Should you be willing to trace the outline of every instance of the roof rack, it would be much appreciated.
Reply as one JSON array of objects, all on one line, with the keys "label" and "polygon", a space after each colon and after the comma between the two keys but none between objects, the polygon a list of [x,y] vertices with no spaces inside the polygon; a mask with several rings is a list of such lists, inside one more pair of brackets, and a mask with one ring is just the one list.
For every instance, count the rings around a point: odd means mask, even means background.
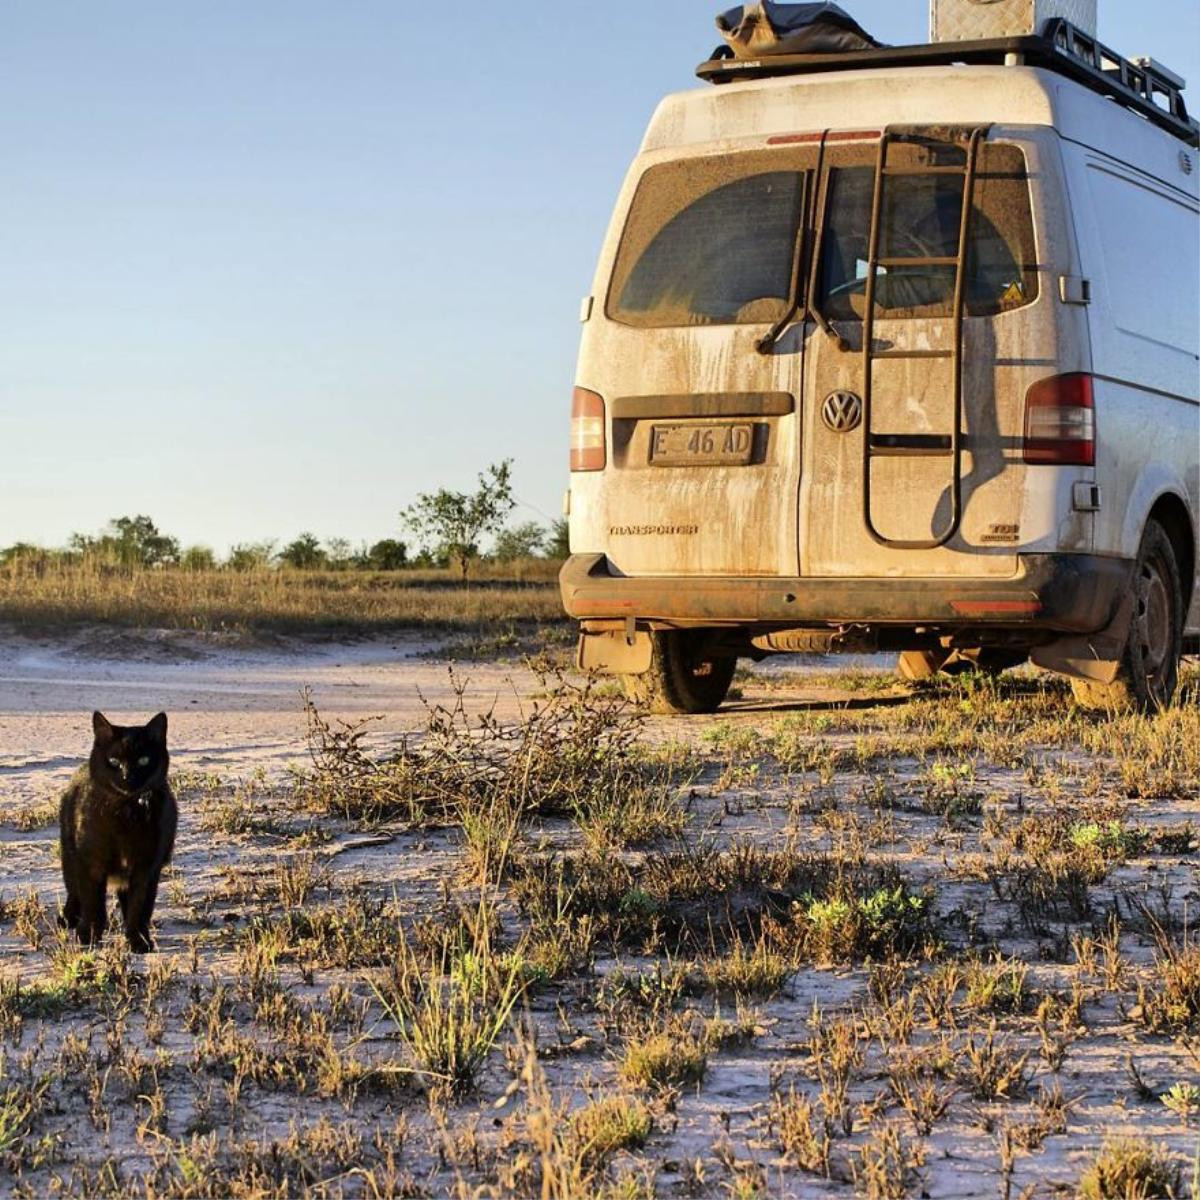
[{"label": "roof rack", "polygon": [[892,47],[834,54],[766,56],[750,60],[734,59],[726,46],[696,70],[699,77],[715,84],[788,75],[827,73],[869,68],[966,64],[975,65],[1000,65],[1016,63],[1050,69],[1120,103],[1193,146],[1200,145],[1200,124],[1188,114],[1180,78],[1151,60],[1128,61],[1063,19],[1048,21],[1042,35]]}]

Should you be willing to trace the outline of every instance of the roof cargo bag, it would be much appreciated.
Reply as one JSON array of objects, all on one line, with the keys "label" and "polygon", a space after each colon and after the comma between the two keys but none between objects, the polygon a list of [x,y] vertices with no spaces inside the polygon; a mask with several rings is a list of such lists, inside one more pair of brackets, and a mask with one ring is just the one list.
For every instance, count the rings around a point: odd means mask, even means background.
[{"label": "roof cargo bag", "polygon": [[811,55],[845,53],[877,48],[879,44],[835,3],[777,3],[772,0],[763,0],[731,9],[717,17],[717,27],[736,58],[753,59],[770,55]]}]

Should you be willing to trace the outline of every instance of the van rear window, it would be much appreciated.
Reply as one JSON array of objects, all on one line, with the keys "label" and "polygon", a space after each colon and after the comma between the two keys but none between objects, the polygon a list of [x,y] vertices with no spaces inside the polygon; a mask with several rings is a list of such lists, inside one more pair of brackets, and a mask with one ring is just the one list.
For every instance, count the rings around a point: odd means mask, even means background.
[{"label": "van rear window", "polygon": [[[1038,289],[1032,216],[1023,154],[1016,146],[983,145],[974,193],[966,282],[966,310],[970,316],[993,316],[1034,302]],[[861,320],[864,309],[872,205],[875,182],[874,150],[859,150],[863,164],[833,168],[829,178],[828,222],[822,254],[820,289],[825,315],[834,320]],[[887,175],[883,203],[880,256],[889,259],[955,257],[958,250],[964,184],[960,174],[898,174]],[[952,265],[896,265],[879,269],[876,286],[876,317],[946,317],[952,312],[956,271]],[[920,155],[922,146],[894,146],[901,172],[904,150],[916,169],[926,165]],[[961,167],[961,155],[939,147],[941,165]]]},{"label": "van rear window", "polygon": [[780,169],[777,154],[683,160],[649,169],[641,180],[622,242],[609,299],[608,316],[627,324],[646,327],[772,323],[785,313],[791,287],[796,242],[804,212],[805,173]]},{"label": "van rear window", "polygon": [[[786,313],[812,176],[816,156],[776,151],[683,159],[650,168],[640,180],[618,253],[607,304],[608,317],[629,325],[651,328],[706,325],[771,324]],[[1034,302],[1038,291],[1033,224],[1024,156],[1016,146],[989,144],[982,147],[972,216],[967,278],[967,312],[974,317],[996,315]],[[828,173],[825,227],[818,290],[826,316],[838,320],[862,320],[877,148],[864,145],[833,154]],[[957,253],[963,186],[961,174],[887,175],[880,255],[886,258],[940,258]],[[876,315],[895,318],[945,316],[952,311],[955,277],[953,266],[881,266],[876,287]],[[965,159],[960,146],[916,136],[910,144],[893,144],[890,167],[960,166]]]}]

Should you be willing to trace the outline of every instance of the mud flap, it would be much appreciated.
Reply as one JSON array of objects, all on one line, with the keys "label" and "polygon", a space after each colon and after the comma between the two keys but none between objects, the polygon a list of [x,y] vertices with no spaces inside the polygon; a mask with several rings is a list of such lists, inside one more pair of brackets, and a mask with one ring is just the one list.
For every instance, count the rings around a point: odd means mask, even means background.
[{"label": "mud flap", "polygon": [[934,678],[951,657],[950,652],[944,649],[930,650],[906,651],[899,656],[898,671],[902,678],[910,682],[920,682]]},{"label": "mud flap", "polygon": [[618,675],[644,675],[650,670],[652,660],[653,644],[649,633],[637,631],[628,636],[624,631],[582,633],[579,640],[576,659],[579,670]]},{"label": "mud flap", "polygon": [[1108,627],[1096,634],[1068,636],[1034,649],[1031,654],[1031,661],[1040,668],[1070,677],[1107,685],[1113,683],[1119,675],[1132,624],[1134,598],[1132,588],[1127,588],[1119,605],[1115,617]]}]

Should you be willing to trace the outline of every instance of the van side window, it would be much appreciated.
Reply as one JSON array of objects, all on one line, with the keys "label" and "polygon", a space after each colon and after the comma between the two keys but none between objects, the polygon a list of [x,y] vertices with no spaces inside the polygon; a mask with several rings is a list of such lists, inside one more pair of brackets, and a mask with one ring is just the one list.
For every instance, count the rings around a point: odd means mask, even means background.
[{"label": "van side window", "polygon": [[651,168],[641,180],[621,245],[609,295],[608,316],[639,328],[774,322],[784,313],[789,297],[807,179],[803,172],[778,170],[779,156],[744,155],[717,159],[686,160]]},{"label": "van side window", "polygon": [[[1023,155],[1016,146],[985,145],[976,181],[968,260],[966,304],[970,316],[993,316],[1034,302],[1038,293],[1032,216]],[[828,221],[822,254],[820,291],[824,313],[831,319],[861,320],[863,316],[875,174],[875,165],[835,167],[829,172]],[[890,175],[886,178],[880,244],[881,258],[952,258],[957,254],[964,184],[960,175]],[[876,287],[876,316],[893,318],[942,317],[952,313],[955,279],[954,266],[904,265],[879,268]]]}]

